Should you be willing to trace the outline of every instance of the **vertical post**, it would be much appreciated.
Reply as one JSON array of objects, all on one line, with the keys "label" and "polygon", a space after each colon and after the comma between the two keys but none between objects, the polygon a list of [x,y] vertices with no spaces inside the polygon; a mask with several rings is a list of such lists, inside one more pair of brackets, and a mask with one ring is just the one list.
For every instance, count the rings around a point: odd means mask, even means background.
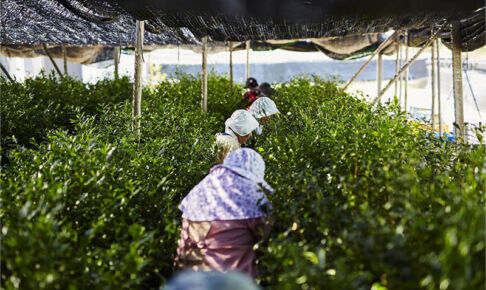
[{"label": "vertical post", "polygon": [[[401,105],[402,99],[402,91],[403,85],[402,87],[403,81],[403,74],[402,74],[399,79],[399,102]],[[400,42],[399,47],[399,67],[402,67],[403,65],[403,48]]]},{"label": "vertical post", "polygon": [[435,116],[434,118],[435,112],[435,101],[436,97],[435,96],[435,90],[436,84],[435,80],[436,76],[435,71],[435,40],[431,45],[431,89],[432,87],[431,94],[432,98],[431,107],[431,120],[432,130],[434,133],[436,124],[435,121]]},{"label": "vertical post", "polygon": [[443,133],[442,113],[441,100],[441,92],[440,73],[440,43],[438,39],[436,40],[437,58],[437,90],[438,104],[438,108],[439,128],[439,133],[441,137]]},{"label": "vertical post", "polygon": [[231,93],[233,90],[233,62],[232,57],[233,45],[232,41],[229,41],[229,78],[230,84],[229,84]]},{"label": "vertical post", "polygon": [[[396,40],[396,64],[395,62],[396,69],[395,74],[399,74],[398,73],[400,69],[399,60],[399,52],[400,48],[398,40],[398,35],[397,33]],[[395,80],[394,85],[395,91],[394,95],[397,96],[398,94],[398,87],[397,80]]]},{"label": "vertical post", "polygon": [[115,47],[114,50],[114,75],[115,79],[118,79],[119,77],[119,63],[120,51],[120,47]]},{"label": "vertical post", "polygon": [[377,63],[377,93],[378,95],[382,88],[383,69],[383,64],[382,53],[380,53],[378,54]]},{"label": "vertical post", "polygon": [[140,141],[140,133],[141,123],[140,119],[141,115],[141,106],[142,88],[141,84],[142,68],[143,41],[144,33],[144,21],[140,21],[136,20],[136,33],[135,54],[134,83],[133,87],[132,108],[132,132],[136,130],[138,141]]},{"label": "vertical post", "polygon": [[201,107],[204,115],[207,111],[207,92],[208,94],[207,87],[207,49],[208,37],[206,36],[201,40],[203,41],[202,52],[202,69],[201,90],[201,95],[202,93],[201,100]]},{"label": "vertical post", "polygon": [[250,41],[246,41],[246,51],[247,55],[246,62],[246,67],[245,80],[247,80],[249,78],[250,72],[249,58],[250,46]]},{"label": "vertical post", "polygon": [[64,68],[64,75],[67,76],[68,76],[67,63],[67,49],[65,45],[62,45],[63,60]]},{"label": "vertical post", "polygon": [[[404,85],[404,111],[407,112],[408,94],[408,87],[409,73],[409,69],[408,66],[405,72]],[[408,31],[406,31],[405,34],[405,63],[408,63],[409,54],[409,50]]]},{"label": "vertical post", "polygon": [[460,22],[455,20],[452,24],[452,57],[453,79],[454,102],[455,112],[455,122],[459,128],[456,128],[456,138],[460,139],[464,137],[465,132],[464,127],[464,118],[463,95],[462,70],[462,54],[461,56],[462,49],[461,45],[462,39],[461,40]]},{"label": "vertical post", "polygon": [[430,46],[431,42],[435,40],[440,32],[441,32],[445,25],[443,23],[429,39],[419,50],[399,71],[388,83],[385,87],[378,95],[373,101],[375,104],[380,102],[383,95],[397,80],[400,76],[420,55],[424,50]]}]

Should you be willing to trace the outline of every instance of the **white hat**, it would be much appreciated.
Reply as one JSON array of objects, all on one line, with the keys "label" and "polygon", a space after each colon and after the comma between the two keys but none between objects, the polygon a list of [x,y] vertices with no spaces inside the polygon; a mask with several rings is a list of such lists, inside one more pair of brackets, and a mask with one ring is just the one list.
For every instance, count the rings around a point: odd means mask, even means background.
[{"label": "white hat", "polygon": [[274,101],[267,97],[261,97],[254,101],[249,110],[249,111],[256,119],[260,119],[264,117],[270,116],[279,112]]},{"label": "white hat", "polygon": [[228,132],[228,129],[231,129],[235,133],[241,136],[246,136],[256,129],[259,125],[258,121],[246,110],[236,110],[229,119],[226,120],[225,124],[227,133],[231,134],[233,132]]}]

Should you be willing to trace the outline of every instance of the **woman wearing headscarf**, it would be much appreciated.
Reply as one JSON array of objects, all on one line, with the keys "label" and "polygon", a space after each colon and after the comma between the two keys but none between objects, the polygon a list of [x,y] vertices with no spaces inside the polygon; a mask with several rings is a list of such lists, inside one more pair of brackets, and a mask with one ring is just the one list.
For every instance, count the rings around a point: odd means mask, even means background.
[{"label": "woman wearing headscarf", "polygon": [[243,102],[248,106],[249,106],[259,97],[260,93],[257,80],[253,77],[249,77],[246,82],[245,87],[249,90],[244,94],[243,98]]},{"label": "woman wearing headscarf", "polygon": [[258,97],[267,97],[269,98],[275,94],[275,90],[273,89],[269,83],[264,82],[260,84],[258,88],[260,93],[260,96]]},{"label": "woman wearing headscarf", "polygon": [[258,121],[248,112],[244,110],[236,110],[229,119],[226,120],[225,125],[225,132],[216,134],[216,148],[217,146],[216,161],[218,163],[223,163],[224,159],[230,152],[239,148],[247,142],[252,135],[252,131],[254,131],[259,125]]},{"label": "woman wearing headscarf", "polygon": [[264,192],[273,192],[273,190],[264,179],[265,165],[262,157],[254,150],[247,148],[240,148],[230,153],[222,164],[214,166],[203,180],[191,190],[178,207],[182,212],[182,228],[175,261],[175,265],[181,268],[190,268],[196,271],[209,271],[214,270],[222,272],[233,271],[240,271],[256,279],[257,273],[255,262],[257,257],[253,248],[256,243],[268,235],[272,225],[267,219],[267,213],[271,210],[271,206]]},{"label": "woman wearing headscarf", "polygon": [[[261,97],[255,101],[249,109],[248,112],[256,119],[262,124],[267,124],[270,120],[273,115],[279,113],[279,111],[274,101],[267,97]],[[262,127],[260,124],[255,130],[255,134],[262,134]]]}]

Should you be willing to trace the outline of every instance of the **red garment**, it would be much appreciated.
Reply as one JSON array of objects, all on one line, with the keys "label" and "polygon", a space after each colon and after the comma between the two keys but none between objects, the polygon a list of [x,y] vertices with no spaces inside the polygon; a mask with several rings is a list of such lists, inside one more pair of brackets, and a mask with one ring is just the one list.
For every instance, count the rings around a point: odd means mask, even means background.
[{"label": "red garment", "polygon": [[250,90],[244,94],[243,98],[246,102],[250,104],[254,102],[259,96],[256,90],[250,89],[252,90]]},{"label": "red garment", "polygon": [[[257,257],[253,247],[258,241],[269,234],[271,226],[266,217],[255,218],[238,220],[231,220],[204,222],[195,222],[183,219],[180,239],[179,241],[175,263],[178,267],[191,268],[194,270],[215,270],[221,272],[225,272],[234,270],[245,273],[254,278],[258,277],[255,262]],[[198,235],[203,238],[197,239]],[[207,234],[200,234],[203,232]]]}]

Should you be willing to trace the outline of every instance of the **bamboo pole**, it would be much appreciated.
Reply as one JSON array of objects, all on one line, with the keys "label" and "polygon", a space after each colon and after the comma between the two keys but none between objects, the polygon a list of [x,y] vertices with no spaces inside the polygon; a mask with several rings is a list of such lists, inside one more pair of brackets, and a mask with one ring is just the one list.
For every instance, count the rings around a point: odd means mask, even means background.
[{"label": "bamboo pole", "polygon": [[465,131],[464,124],[463,84],[462,81],[462,57],[461,53],[462,51],[461,46],[462,38],[461,40],[460,22],[455,20],[452,24],[452,57],[453,79],[454,102],[455,112],[455,122],[458,127],[456,130],[456,138],[464,140]]},{"label": "bamboo pole", "polygon": [[440,73],[440,44],[438,39],[436,40],[437,58],[437,90],[438,104],[438,108],[439,128],[439,133],[441,137],[443,133],[442,111],[441,102],[441,92]]},{"label": "bamboo pole", "polygon": [[[405,72],[404,85],[404,111],[407,112],[408,98],[408,89],[409,73],[409,69],[408,66]],[[405,34],[405,63],[409,62],[408,61],[409,55],[409,48],[408,35],[408,31],[406,31]]]},{"label": "bamboo pole", "polygon": [[67,49],[65,45],[62,45],[63,62],[64,66],[64,74],[67,78],[68,75],[67,62]]},{"label": "bamboo pole", "polygon": [[246,41],[246,50],[247,56],[246,61],[245,80],[247,80],[249,78],[250,72],[249,55],[250,49],[250,41]]},{"label": "bamboo pole", "polygon": [[202,53],[202,70],[201,91],[201,108],[204,115],[207,111],[207,96],[208,92],[207,87],[207,51],[208,37],[206,36],[201,40],[203,40]]},{"label": "bamboo pole", "polygon": [[46,44],[43,44],[43,48],[46,54],[50,60],[59,76],[62,78],[63,77],[63,73],[62,75],[61,71],[55,62],[48,50]]},{"label": "bamboo pole", "polygon": [[431,110],[431,119],[432,131],[435,131],[435,116],[434,118],[435,112],[435,99],[436,101],[435,88],[436,84],[435,79],[436,78],[435,71],[435,40],[431,45],[431,86],[432,92],[431,90],[432,95]]},{"label": "bamboo pole", "polygon": [[12,82],[14,82],[14,80],[11,76],[8,71],[3,65],[3,64],[0,63],[0,68],[5,75],[8,80]]},{"label": "bamboo pole", "polygon": [[233,61],[232,59],[233,45],[232,41],[229,41],[229,78],[230,84],[229,84],[231,93],[233,90]]},{"label": "bamboo pole", "polygon": [[144,21],[140,21],[136,20],[135,45],[135,60],[133,93],[132,102],[132,131],[133,133],[136,129],[136,133],[139,143],[141,135],[140,133],[141,125],[141,109],[142,87],[141,83],[142,71],[142,62],[144,31]]},{"label": "bamboo pole", "polygon": [[118,79],[119,77],[119,64],[120,50],[120,46],[119,48],[118,46],[114,48],[114,75],[115,79]]},{"label": "bamboo pole", "polygon": [[381,101],[381,98],[385,92],[389,89],[402,73],[417,59],[426,48],[430,46],[431,42],[435,40],[438,36],[438,35],[442,30],[446,24],[442,24],[437,30],[426,43],[400,70],[378,95],[373,101],[373,103],[377,103],[377,102]]},{"label": "bamboo pole", "polygon": [[381,91],[382,87],[383,69],[383,57],[382,53],[378,53],[377,64],[377,94]]},{"label": "bamboo pole", "polygon": [[346,84],[343,88],[343,90],[347,89],[349,86],[358,76],[364,69],[368,65],[369,65],[375,56],[383,50],[394,37],[395,39],[396,32],[389,37],[379,45],[379,46],[372,54],[369,58],[358,70],[353,76]]}]

